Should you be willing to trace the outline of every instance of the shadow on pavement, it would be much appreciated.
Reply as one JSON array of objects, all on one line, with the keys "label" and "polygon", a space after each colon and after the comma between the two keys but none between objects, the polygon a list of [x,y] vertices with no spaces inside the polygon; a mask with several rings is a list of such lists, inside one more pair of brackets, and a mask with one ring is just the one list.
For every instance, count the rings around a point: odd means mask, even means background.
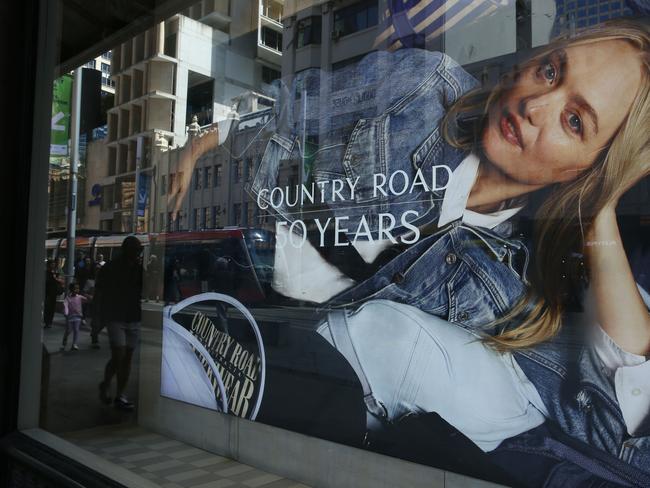
[{"label": "shadow on pavement", "polygon": [[[105,425],[136,422],[136,411],[126,412],[115,409],[112,405],[105,405],[100,402],[98,392],[98,385],[102,378],[105,365],[110,356],[110,351],[107,334],[103,330],[99,337],[100,349],[91,349],[90,326],[83,326],[78,341],[79,351],[70,351],[70,339],[65,351],[60,350],[62,338],[65,328],[65,318],[57,313],[52,327],[43,331],[43,378],[41,406],[41,428],[54,433],[63,433]],[[137,409],[138,375],[138,353],[136,350],[127,392],[128,397],[134,401]],[[115,388],[115,379],[113,379],[112,392]]]}]

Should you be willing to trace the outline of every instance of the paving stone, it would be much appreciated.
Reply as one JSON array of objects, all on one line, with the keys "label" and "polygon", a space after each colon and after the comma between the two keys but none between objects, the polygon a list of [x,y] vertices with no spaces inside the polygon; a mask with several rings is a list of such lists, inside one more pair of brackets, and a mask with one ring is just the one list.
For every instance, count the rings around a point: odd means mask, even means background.
[{"label": "paving stone", "polygon": [[170,460],[161,462],[146,466],[141,466],[145,471],[154,472],[177,467],[184,466],[184,464],[176,460]]},{"label": "paving stone", "polygon": [[212,466],[230,461],[228,459],[218,456],[212,456],[208,458],[195,460],[190,462],[191,465],[198,467],[203,467]]},{"label": "paving stone", "polygon": [[232,480],[222,479],[221,480],[217,480],[204,483],[197,485],[192,485],[191,488],[224,488],[231,487],[236,484]]},{"label": "paving stone", "polygon": [[271,474],[263,474],[263,475],[244,481],[241,483],[252,488],[256,488],[261,487],[268,484],[281,479],[279,476]]},{"label": "paving stone", "polygon": [[211,474],[204,470],[198,469],[194,470],[176,473],[172,475],[167,475],[165,478],[171,481],[176,482],[182,481],[189,480],[193,478],[197,478],[204,475]]}]

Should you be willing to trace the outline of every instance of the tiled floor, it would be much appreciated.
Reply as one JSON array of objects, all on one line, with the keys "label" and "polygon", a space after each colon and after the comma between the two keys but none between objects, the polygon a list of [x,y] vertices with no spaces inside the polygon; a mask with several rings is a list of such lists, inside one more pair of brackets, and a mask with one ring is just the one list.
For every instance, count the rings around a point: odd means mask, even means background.
[{"label": "tiled floor", "polygon": [[295,488],[310,488],[303,484],[261,471],[252,467],[202,450],[138,427],[128,426],[112,426],[74,432],[63,435],[65,439],[108,461],[112,462],[164,488]]}]

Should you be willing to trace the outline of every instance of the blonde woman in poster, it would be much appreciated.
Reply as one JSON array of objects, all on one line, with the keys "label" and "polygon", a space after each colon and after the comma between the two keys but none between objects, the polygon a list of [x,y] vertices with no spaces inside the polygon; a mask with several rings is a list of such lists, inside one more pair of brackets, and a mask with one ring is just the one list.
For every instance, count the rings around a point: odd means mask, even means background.
[{"label": "blonde woman in poster", "polygon": [[[476,82],[449,58],[433,52],[405,50],[391,54],[374,52],[356,65],[339,70],[321,89],[335,91],[340,79],[342,96],[321,97],[331,101],[331,112],[307,103],[305,120],[320,118],[319,151],[313,156],[312,176],[331,215],[309,222],[299,220],[290,200],[281,198],[276,171],[281,160],[301,157],[301,142],[311,137],[309,124],[296,123],[290,109],[270,142],[252,188],[262,209],[276,212],[287,225],[278,225],[278,233],[287,244],[276,252],[276,288],[290,296],[348,309],[341,318],[335,311],[318,331],[347,358],[364,385],[370,431],[409,415],[436,412],[487,452],[507,439],[537,427],[548,417],[563,433],[617,457],[632,437],[636,444],[621,459],[643,470],[648,470],[647,397],[625,397],[631,380],[646,388],[650,332],[645,290],[638,288],[623,249],[614,210],[621,196],[650,172],[648,129],[650,125],[650,38],[645,23],[617,21],[555,41],[488,93],[475,90]],[[533,194],[545,197],[539,211],[532,263],[525,243],[512,233],[513,218]],[[597,337],[594,348],[578,336],[588,327],[566,326],[569,298],[579,299],[583,282],[589,281],[594,315],[584,318]],[[318,77],[299,80],[306,88],[299,99],[309,101],[309,83],[318,94]],[[360,93],[344,93],[348,86],[375,86]],[[341,259],[336,247],[354,249]],[[356,109],[332,113],[353,102]]]}]

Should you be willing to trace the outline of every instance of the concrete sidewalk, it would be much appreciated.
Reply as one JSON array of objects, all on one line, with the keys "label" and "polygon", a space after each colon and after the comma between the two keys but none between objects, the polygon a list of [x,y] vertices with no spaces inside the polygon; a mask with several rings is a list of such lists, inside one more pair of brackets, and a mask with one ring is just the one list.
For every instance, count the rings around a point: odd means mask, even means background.
[{"label": "concrete sidewalk", "polygon": [[[68,338],[68,346],[64,351],[60,350],[65,327],[65,318],[56,313],[53,328],[43,329],[43,344],[46,352],[44,360],[44,396],[41,400],[43,411],[41,428],[53,433],[98,457],[109,471],[115,466],[128,471],[136,486],[161,486],[167,488],[189,487],[194,488],[307,488],[305,485],[274,475],[143,429],[136,425],[136,411],[124,412],[100,403],[98,395],[98,385],[102,378],[104,367],[111,354],[105,330],[100,335],[100,349],[91,348],[90,327],[86,326],[81,331],[78,342],[79,350],[71,352],[72,337]],[[127,394],[137,403],[139,358],[135,356]],[[151,340],[145,327],[140,338],[144,342]]]},{"label": "concrete sidewalk", "polygon": [[150,432],[139,427],[119,425],[117,426],[103,427],[62,434],[64,439],[129,472],[128,481],[134,486],[159,486],[165,488],[307,488],[306,485],[268,473],[235,461],[191,446],[159,434]]},{"label": "concrete sidewalk", "polygon": [[[86,326],[80,333],[78,342],[79,351],[70,351],[72,337],[68,337],[68,345],[65,351],[60,350],[65,324],[64,315],[56,314],[52,328],[43,330],[43,344],[47,352],[44,356],[43,373],[43,396],[41,400],[42,416],[42,428],[53,433],[68,432],[100,426],[135,421],[135,413],[116,410],[112,405],[106,406],[99,401],[98,392],[98,384],[103,378],[104,368],[110,357],[110,350],[105,330],[100,335],[100,349],[91,349],[90,328]],[[138,358],[135,356],[127,391],[128,396],[137,402],[138,380]],[[116,387],[113,379],[113,392]]]}]

